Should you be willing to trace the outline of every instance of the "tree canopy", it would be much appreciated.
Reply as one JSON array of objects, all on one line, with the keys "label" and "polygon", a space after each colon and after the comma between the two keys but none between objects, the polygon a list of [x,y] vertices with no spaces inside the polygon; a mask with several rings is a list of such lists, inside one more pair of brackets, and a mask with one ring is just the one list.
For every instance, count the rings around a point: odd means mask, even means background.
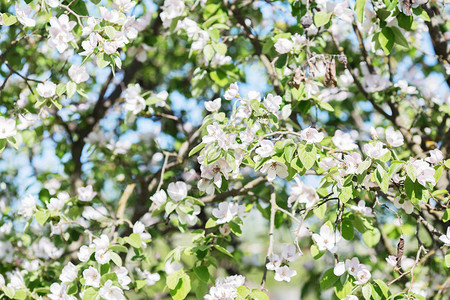
[{"label": "tree canopy", "polygon": [[450,58],[448,8],[439,0],[280,0],[89,0],[0,0],[0,299],[210,299],[350,299],[448,299],[450,284],[450,199]]}]

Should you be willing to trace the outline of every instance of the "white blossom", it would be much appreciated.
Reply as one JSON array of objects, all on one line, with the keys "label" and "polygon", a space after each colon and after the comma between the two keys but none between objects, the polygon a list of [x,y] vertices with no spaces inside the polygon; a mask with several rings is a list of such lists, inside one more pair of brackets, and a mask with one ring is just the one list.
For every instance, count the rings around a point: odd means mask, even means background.
[{"label": "white blossom", "polygon": [[27,196],[23,198],[20,204],[18,211],[19,214],[25,217],[29,217],[33,216],[34,211],[36,208],[36,198],[31,195],[27,195]]},{"label": "white blossom", "polygon": [[292,186],[292,187],[289,198],[288,199],[288,205],[291,206],[294,202],[303,203],[305,204],[306,208],[310,208],[314,206],[314,205],[319,199],[319,197],[313,187],[305,185],[298,177],[295,177],[295,180],[296,184]]},{"label": "white blossom", "polygon": [[346,267],[345,268],[345,263],[343,262],[338,262],[335,266],[333,270],[333,272],[336,276],[340,276],[345,273]]},{"label": "white blossom", "polygon": [[214,112],[219,110],[221,106],[221,98],[216,98],[215,100],[211,101],[207,101],[204,103],[206,110],[211,111],[209,112]]},{"label": "white blossom", "polygon": [[432,164],[437,164],[441,162],[444,158],[443,153],[438,149],[433,149],[435,150],[431,150],[429,154],[430,156],[425,159],[428,162]]},{"label": "white blossom", "polygon": [[231,100],[235,98],[239,93],[239,88],[236,82],[232,84],[231,84],[227,91],[225,92],[224,97],[227,100]]},{"label": "white blossom", "polygon": [[158,190],[154,195],[150,197],[150,200],[152,200],[152,209],[158,209],[162,207],[162,205],[166,203],[167,199],[167,195],[165,191],[163,190]]},{"label": "white blossom", "polygon": [[269,261],[266,265],[267,270],[275,270],[279,268],[281,266],[282,260],[280,256],[276,254],[272,254],[269,259]]},{"label": "white blossom", "polygon": [[59,278],[62,282],[68,283],[72,283],[77,278],[78,272],[77,268],[70,262],[62,269],[62,270],[61,274]]},{"label": "white blossom", "polygon": [[282,251],[282,255],[283,259],[289,262],[292,262],[296,260],[301,254],[302,253],[299,253],[297,248],[295,245],[291,244],[287,245],[284,245]]},{"label": "white blossom", "polygon": [[133,85],[129,85],[127,89],[125,91],[123,97],[124,95],[125,103],[125,109],[132,112],[132,113],[136,115],[137,114],[141,111],[145,109],[146,105],[144,98],[140,96],[141,90],[141,88],[139,84],[135,84]]},{"label": "white blossom", "polygon": [[214,208],[212,212],[213,216],[218,219],[216,222],[218,224],[223,224],[232,221],[235,216],[238,216],[243,214],[245,210],[245,206],[237,204],[238,203],[228,202],[220,202],[218,208]]},{"label": "white blossom", "polygon": [[372,210],[372,208],[364,206],[366,205],[366,204],[364,200],[360,200],[357,206],[352,205],[351,208],[351,209],[356,211],[360,213],[364,216],[369,217],[373,217]]},{"label": "white blossom", "polygon": [[91,266],[89,268],[83,271],[83,277],[85,280],[85,285],[90,286],[97,288],[99,288],[100,284],[100,277],[101,277],[99,273],[96,269]]},{"label": "white blossom", "polygon": [[145,279],[146,284],[147,286],[151,286],[153,285],[161,279],[161,276],[157,273],[151,273],[147,270],[142,270],[138,268],[136,270],[140,277],[141,278]]},{"label": "white blossom", "polygon": [[259,143],[260,146],[254,151],[263,158],[268,157],[274,154],[274,145],[272,141],[268,140],[263,140]]},{"label": "white blossom", "polygon": [[407,214],[411,214],[414,210],[414,206],[410,200],[404,199],[403,200],[399,197],[396,197],[393,202],[395,207],[398,209],[402,208]]},{"label": "white blossom", "polygon": [[414,166],[414,171],[416,175],[416,179],[421,185],[426,186],[426,183],[429,182],[434,186],[436,184],[436,180],[434,177],[435,172],[434,168],[430,167],[430,165],[426,162],[422,160],[416,160],[412,162],[413,168]]},{"label": "white blossom", "polygon": [[107,280],[103,286],[104,287],[101,287],[99,291],[99,295],[103,298],[107,300],[125,300],[123,290],[116,286],[113,286],[113,282],[111,280]]},{"label": "white blossom", "polygon": [[111,259],[111,251],[103,250],[97,250],[95,253],[95,259],[98,263],[102,265],[108,263]]},{"label": "white blossom", "polygon": [[63,53],[68,47],[70,42],[75,40],[75,38],[71,31],[77,23],[74,21],[70,21],[68,15],[62,13],[58,18],[54,17],[50,17],[49,21],[51,26],[49,30],[50,37],[49,40],[49,45],[56,48],[59,53]]},{"label": "white blossom", "polygon": [[291,278],[292,277],[297,275],[297,272],[294,270],[290,270],[288,266],[284,266],[276,269],[276,271],[274,279],[277,281],[283,281],[290,282]]},{"label": "white blossom", "polygon": [[336,16],[342,20],[349,23],[352,23],[354,18],[353,16],[354,14],[353,10],[350,9],[347,1],[345,1],[335,5],[334,11],[333,11]]},{"label": "white blossom", "polygon": [[280,54],[284,54],[290,52],[293,48],[294,45],[293,42],[288,39],[284,38],[279,38],[275,44],[274,46],[276,51]]},{"label": "white blossom", "polygon": [[87,262],[89,259],[94,250],[85,245],[82,245],[77,253],[77,256],[79,260],[83,262]]},{"label": "white blossom", "polygon": [[178,182],[173,182],[168,185],[168,187],[167,191],[169,196],[173,201],[178,202],[182,200],[187,197],[188,185],[185,183],[181,181],[176,181]]},{"label": "white blossom", "polygon": [[446,246],[450,246],[450,227],[447,227],[447,230],[445,235],[441,235],[439,238],[439,240],[443,242]]},{"label": "white blossom", "polygon": [[355,144],[354,140],[349,133],[344,133],[344,132],[340,130],[336,130],[335,134],[332,139],[333,142],[336,146],[340,150],[348,151],[357,149],[358,148],[357,144]]},{"label": "white blossom", "polygon": [[71,80],[78,84],[79,84],[88,80],[89,79],[89,75],[87,72],[85,67],[83,66],[72,65],[69,69],[68,73]]},{"label": "white blossom", "polygon": [[312,236],[318,247],[321,251],[325,250],[329,250],[332,253],[336,253],[337,249],[337,244],[342,238],[342,237],[339,231],[333,232],[331,228],[330,227],[326,225],[322,225],[320,229],[320,234],[313,234]]},{"label": "white blossom", "polygon": [[19,6],[17,2],[16,2],[15,6],[16,16],[18,21],[25,27],[33,27],[36,25],[36,21],[29,15],[34,15],[34,12],[30,6],[26,4],[21,7]]},{"label": "white blossom", "polygon": [[368,281],[371,277],[371,273],[366,269],[361,269],[356,275],[356,279],[357,279],[354,283],[358,285],[362,285],[368,282]]},{"label": "white blossom", "polygon": [[398,147],[404,144],[404,140],[403,136],[400,131],[396,131],[391,127],[390,127],[386,129],[385,134],[386,139],[387,143],[393,147]]},{"label": "white blossom", "polygon": [[388,264],[393,267],[395,267],[397,264],[397,257],[395,256],[391,255],[389,256],[385,259]]},{"label": "white blossom", "polygon": [[118,281],[122,288],[126,290],[130,289],[129,288],[128,286],[131,282],[131,278],[128,276],[128,272],[127,268],[123,267],[120,267],[114,271],[116,274],[118,278]]},{"label": "white blossom", "polygon": [[45,83],[39,83],[37,86],[37,93],[41,96],[45,98],[49,98],[54,96],[56,92],[56,84],[53,84],[55,83],[48,81],[43,82]]},{"label": "white blossom", "polygon": [[324,137],[324,133],[320,133],[314,128],[309,127],[303,130],[302,130],[300,134],[302,139],[306,141],[306,144],[319,143],[321,142]]},{"label": "white blossom", "polygon": [[277,95],[275,96],[271,94],[268,94],[264,100],[263,103],[266,108],[269,112],[275,113],[279,112],[280,108],[280,106],[282,103],[282,99],[281,97]]},{"label": "white blossom", "polygon": [[77,189],[79,202],[80,201],[85,202],[90,202],[95,197],[97,193],[93,191],[93,189],[92,185],[89,185],[85,187],[80,187]]},{"label": "white blossom", "polygon": [[265,163],[261,169],[261,173],[267,174],[268,180],[269,181],[273,181],[276,177],[277,175],[282,178],[284,178],[288,176],[288,170],[287,166],[283,164],[272,159],[271,159]]},{"label": "white blossom", "polygon": [[16,135],[17,131],[16,130],[16,121],[13,119],[8,119],[2,116],[0,116],[0,139],[5,139],[12,136]]},{"label": "white blossom", "polygon": [[376,142],[375,145],[374,145],[370,143],[363,146],[363,149],[367,156],[368,156],[374,159],[379,159],[386,155],[389,151],[388,149],[384,148],[383,147],[383,143],[379,142]]},{"label": "white blossom", "polygon": [[147,245],[145,241],[149,241],[147,240],[151,239],[151,235],[147,232],[145,230],[145,226],[142,222],[138,221],[134,224],[133,229],[133,233],[135,233],[139,234],[140,237],[142,242],[142,247],[146,249]]}]

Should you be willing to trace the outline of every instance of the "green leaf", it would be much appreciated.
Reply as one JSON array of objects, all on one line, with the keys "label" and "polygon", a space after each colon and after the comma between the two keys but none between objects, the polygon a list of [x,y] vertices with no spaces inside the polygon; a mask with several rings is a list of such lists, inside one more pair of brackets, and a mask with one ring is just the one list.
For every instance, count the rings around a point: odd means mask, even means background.
[{"label": "green leaf", "polygon": [[209,73],[210,78],[221,87],[224,87],[228,82],[228,77],[226,73],[222,70],[219,69],[215,71]]},{"label": "green leaf", "polygon": [[316,147],[312,144],[299,144],[298,147],[298,155],[305,169],[308,170],[313,166],[316,161],[317,157],[317,151]]},{"label": "green leaf", "polygon": [[128,252],[128,248],[124,246],[120,245],[112,245],[108,247],[108,249],[116,252],[124,252],[124,253]]},{"label": "green leaf", "polygon": [[333,271],[333,268],[330,269],[328,269],[323,275],[320,281],[320,286],[322,290],[325,290],[330,288],[334,286],[334,283],[340,278],[336,276]]},{"label": "green leaf", "polygon": [[203,282],[208,282],[210,275],[207,267],[203,265],[199,265],[201,266],[195,267],[193,268],[194,272],[200,280],[205,281]]},{"label": "green leaf", "polygon": [[166,203],[165,207],[165,211],[168,215],[169,214],[175,210],[177,206],[177,204],[171,201],[170,201]]},{"label": "green leaf", "polygon": [[190,157],[196,153],[204,148],[206,144],[204,143],[202,143],[198,145],[192,149],[189,153],[189,157]]},{"label": "green leaf", "polygon": [[18,299],[21,300],[26,299],[27,295],[26,291],[24,290],[17,290],[14,295],[14,299]]},{"label": "green leaf", "polygon": [[446,254],[445,257],[445,264],[447,268],[450,268],[450,252]]},{"label": "green leaf", "polygon": [[97,298],[98,292],[92,287],[88,287],[84,292],[83,296],[83,300],[93,300]]},{"label": "green leaf", "polygon": [[135,280],[136,289],[139,290],[143,288],[143,286],[144,288],[146,284],[146,280]]},{"label": "green leaf", "polygon": [[419,6],[419,7],[414,8],[412,9],[413,13],[419,17],[420,18],[427,22],[430,22],[430,18],[426,11]]},{"label": "green leaf", "polygon": [[448,159],[444,161],[444,164],[447,169],[450,169],[450,159]]},{"label": "green leaf", "polygon": [[222,55],[226,55],[227,51],[227,46],[223,43],[215,43],[214,42],[213,47],[218,53]]},{"label": "green leaf", "polygon": [[173,299],[176,300],[181,300],[186,298],[186,297],[189,293],[191,289],[191,284],[190,277],[186,274],[184,273],[179,279],[178,284],[175,288],[170,290],[170,294],[171,294]]},{"label": "green leaf", "polygon": [[384,193],[386,193],[389,187],[389,181],[388,174],[381,165],[379,165],[376,170],[375,175],[377,182]]},{"label": "green leaf", "polygon": [[285,147],[284,152],[284,156],[286,160],[286,162],[290,162],[292,161],[295,150],[295,146],[291,144],[289,144],[289,145]]},{"label": "green leaf", "polygon": [[373,230],[368,230],[363,233],[363,240],[366,245],[372,248],[376,245],[377,245],[380,240],[381,236],[380,231],[376,228],[371,229]]},{"label": "green leaf", "polygon": [[417,182],[413,182],[408,176],[405,181],[405,186],[404,184],[405,191],[408,197],[412,202],[412,203],[417,205],[418,204],[420,200],[426,200],[426,191],[424,187],[419,183]]},{"label": "green leaf", "polygon": [[342,225],[342,236],[347,240],[352,240],[354,236],[354,229],[352,224],[351,221],[347,220],[343,220]]},{"label": "green leaf", "polygon": [[209,61],[213,58],[214,54],[214,50],[212,46],[209,44],[205,46],[203,50],[203,53],[206,59]]},{"label": "green leaf", "polygon": [[114,252],[110,252],[110,256],[112,261],[119,267],[123,266],[122,265],[122,260],[120,256],[116,253]]},{"label": "green leaf", "polygon": [[326,205],[322,205],[318,207],[313,210],[314,214],[320,219],[323,219],[324,218],[327,211],[327,207]]},{"label": "green leaf", "polygon": [[76,294],[78,291],[78,287],[77,282],[72,282],[74,283],[71,283],[68,289],[67,294],[72,295]]},{"label": "green leaf", "polygon": [[110,64],[110,62],[105,59],[105,55],[102,51],[101,53],[98,53],[97,58],[97,66],[101,69],[102,69]]},{"label": "green leaf", "polygon": [[324,255],[325,251],[320,251],[317,245],[315,244],[313,244],[310,248],[310,252],[312,257],[316,260],[320,258],[320,257]]},{"label": "green leaf", "polygon": [[142,244],[141,244],[142,242],[139,234],[135,233],[133,233],[129,236],[124,238],[125,241],[133,247],[136,248],[141,248]]},{"label": "green leaf", "polygon": [[353,191],[353,186],[351,183],[350,185],[344,186],[343,186],[339,195],[340,196],[338,196],[341,201],[345,203],[349,200],[352,199]]},{"label": "green leaf", "polygon": [[363,23],[363,19],[366,2],[368,0],[356,0],[355,10],[356,10],[357,17],[358,21],[362,24]]},{"label": "green leaf", "polygon": [[397,20],[400,27],[408,31],[410,31],[413,23],[413,15],[407,16],[401,13],[397,16]]},{"label": "green leaf", "polygon": [[62,83],[61,83],[57,85],[56,92],[57,95],[60,96],[65,92],[66,92],[66,85]]},{"label": "green leaf", "polygon": [[242,298],[246,298],[250,293],[250,289],[248,287],[244,286],[241,286],[237,288],[237,291],[238,295],[242,297]]},{"label": "green leaf", "polygon": [[314,24],[318,27],[322,26],[328,23],[330,19],[331,15],[331,13],[327,13],[323,11],[321,11],[314,14]]},{"label": "green leaf", "polygon": [[257,289],[253,289],[251,295],[250,293],[251,299],[260,300],[269,300],[269,297],[262,291]]},{"label": "green leaf", "polygon": [[210,218],[209,220],[208,218],[207,224],[206,222],[205,229],[206,229],[214,227],[218,225],[214,219]]},{"label": "green leaf", "polygon": [[383,296],[387,298],[389,295],[389,288],[385,282],[379,279],[375,279],[374,281],[380,288],[383,294]]},{"label": "green leaf", "polygon": [[184,274],[184,272],[183,270],[180,270],[173,272],[168,275],[166,280],[166,284],[169,289],[175,289],[177,286],[180,279]]},{"label": "green leaf", "polygon": [[220,252],[232,258],[233,258],[233,255],[227,250],[221,246],[216,244],[215,246],[214,244],[214,248],[215,248]]},{"label": "green leaf", "polygon": [[434,175],[435,181],[438,182],[442,175],[444,167],[445,166],[441,165],[437,167]]},{"label": "green leaf", "polygon": [[36,221],[41,225],[44,226],[46,222],[47,221],[49,216],[48,211],[43,211],[39,210],[35,213],[35,217]]},{"label": "green leaf", "polygon": [[372,293],[372,285],[369,283],[365,284],[362,288],[362,292],[364,299],[369,300],[370,300]]},{"label": "green leaf", "polygon": [[395,27],[390,27],[392,30],[395,36],[395,42],[400,45],[406,48],[409,48],[409,44],[408,42],[401,31],[396,27],[394,26]]},{"label": "green leaf", "polygon": [[342,299],[346,297],[351,294],[353,287],[352,281],[348,280],[343,284],[339,279],[335,284],[335,288],[334,288],[336,296],[340,299]]},{"label": "green leaf", "polygon": [[372,160],[368,158],[362,162],[358,167],[357,172],[359,174],[361,174],[371,166],[372,162]]},{"label": "green leaf", "polygon": [[318,105],[321,109],[326,110],[332,112],[334,111],[334,108],[327,102],[320,101],[316,103],[318,104]]},{"label": "green leaf", "polygon": [[116,34],[116,30],[111,26],[107,26],[105,27],[104,28],[105,32],[107,36],[108,36],[110,40],[113,40],[115,38]]},{"label": "green leaf", "polygon": [[227,224],[229,225],[232,232],[237,236],[241,236],[242,232],[240,225],[236,224],[236,223],[231,221]]},{"label": "green leaf", "polygon": [[2,13],[1,16],[4,26],[10,26],[16,23],[17,21],[17,20],[16,16],[12,15],[8,13]]},{"label": "green leaf", "polygon": [[0,139],[0,153],[3,151],[7,143],[7,139]]},{"label": "green leaf", "polygon": [[387,56],[390,53],[394,45],[395,40],[395,36],[391,28],[388,27],[384,27],[381,31],[378,38],[381,47]]},{"label": "green leaf", "polygon": [[77,86],[75,82],[71,81],[69,81],[66,85],[67,96],[70,98],[74,95],[77,89]]},{"label": "green leaf", "polygon": [[14,297],[15,291],[12,287],[4,286],[2,287],[4,288],[2,288],[6,296],[12,299]]},{"label": "green leaf", "polygon": [[109,280],[111,280],[113,282],[118,281],[118,278],[116,273],[114,272],[109,272],[111,273],[107,273],[101,276],[100,282],[101,284],[102,285]]},{"label": "green leaf", "polygon": [[442,219],[444,222],[448,222],[450,219],[450,208],[447,208],[443,215],[443,218]]},{"label": "green leaf", "polygon": [[406,165],[406,172],[408,176],[411,180],[412,181],[414,182],[416,179],[416,174],[415,170],[413,166],[409,161]]}]

